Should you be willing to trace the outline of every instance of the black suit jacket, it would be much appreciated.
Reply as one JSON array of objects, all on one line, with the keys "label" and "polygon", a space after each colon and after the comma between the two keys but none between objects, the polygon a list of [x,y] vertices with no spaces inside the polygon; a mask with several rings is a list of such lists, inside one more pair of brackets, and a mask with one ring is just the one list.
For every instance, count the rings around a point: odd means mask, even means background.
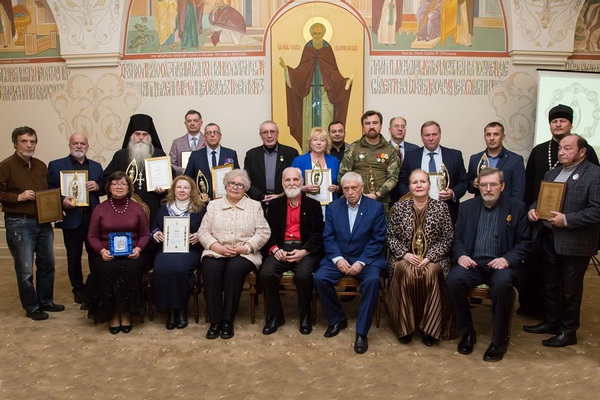
[{"label": "black suit jacket", "polygon": [[[201,170],[207,180],[208,186],[208,194],[210,199],[214,199],[212,176],[207,157],[207,154],[210,149],[209,147],[205,147],[192,152],[187,165],[184,175],[189,176],[192,180],[196,181],[198,171]],[[239,168],[237,153],[233,150],[222,146],[219,153],[218,166],[228,163],[233,163],[235,169]]]},{"label": "black suit jacket", "polygon": [[[302,249],[306,250],[313,258],[320,259],[323,255],[323,229],[324,225],[321,204],[317,201],[308,197],[303,193],[301,194],[300,217],[300,231],[301,235]],[[287,215],[287,198],[285,195],[269,202],[266,218],[271,229],[271,234],[270,239],[263,248],[267,253],[272,246],[283,247]]]},{"label": "black suit jacket", "polygon": [[[251,182],[251,186],[247,193],[250,198],[259,201],[263,200],[266,194],[266,180],[264,156],[264,148],[262,145],[249,150],[246,154],[244,162],[244,167],[250,178]],[[298,151],[291,147],[283,145],[279,143],[277,151],[278,152],[276,164],[275,183],[275,193],[279,194],[284,191],[281,183],[283,170],[291,165],[294,158],[299,155]]]}]

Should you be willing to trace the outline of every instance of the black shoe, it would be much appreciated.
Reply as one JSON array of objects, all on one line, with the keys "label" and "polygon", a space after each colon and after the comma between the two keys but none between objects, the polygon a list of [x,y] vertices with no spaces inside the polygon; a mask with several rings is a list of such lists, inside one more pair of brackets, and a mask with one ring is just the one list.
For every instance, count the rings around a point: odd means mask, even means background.
[{"label": "black shoe", "polygon": [[78,292],[74,292],[74,302],[78,304],[83,304],[85,301],[85,296],[83,291],[76,291]]},{"label": "black shoe", "polygon": [[43,320],[48,319],[49,315],[40,309],[37,310],[33,311],[26,311],[26,316],[31,319],[34,320]]},{"label": "black shoe", "polygon": [[413,335],[412,333],[409,334],[398,338],[398,340],[403,344],[408,344],[412,341]]},{"label": "black shoe", "polygon": [[476,332],[472,329],[462,335],[462,338],[458,344],[457,349],[460,354],[468,355],[472,353],[474,345],[476,344]]},{"label": "black shoe", "polygon": [[177,321],[176,328],[179,329],[183,329],[187,327],[188,325],[188,318],[187,311],[185,310],[181,310],[180,309],[178,318],[176,318],[176,323]]},{"label": "black shoe", "polygon": [[569,332],[561,331],[560,333],[548,339],[542,341],[542,345],[549,347],[564,347],[577,344],[576,332]]},{"label": "black shoe", "polygon": [[496,362],[502,360],[505,353],[506,353],[507,349],[506,344],[504,344],[500,346],[495,346],[492,342],[484,354],[483,359],[484,361],[489,362]]},{"label": "black shoe", "polygon": [[269,335],[274,333],[279,329],[277,328],[285,324],[285,320],[283,314],[284,313],[279,313],[274,316],[270,317],[268,317],[262,332],[265,335]]},{"label": "black shoe", "polygon": [[559,332],[555,325],[548,321],[546,319],[540,323],[536,325],[526,325],[522,327],[525,332],[537,334],[558,334]]},{"label": "black shoe", "polygon": [[423,331],[421,335],[422,343],[429,347],[431,347],[437,343],[438,343],[438,340],[432,336],[427,334],[424,332]]},{"label": "black shoe", "polygon": [[120,331],[126,334],[131,332],[132,330],[132,326],[131,324],[129,325],[121,325],[120,327]]},{"label": "black shoe", "polygon": [[63,305],[58,304],[54,303],[49,304],[51,305],[42,306],[41,305],[40,310],[47,312],[60,312],[65,310],[65,306]]},{"label": "black shoe", "polygon": [[299,331],[302,335],[307,335],[311,333],[313,328],[312,325],[311,317],[308,315],[305,316],[300,318],[300,322]]},{"label": "black shoe", "polygon": [[172,330],[176,328],[176,318],[175,313],[173,310],[169,310],[167,315],[166,324],[166,329],[168,330]]},{"label": "black shoe", "polygon": [[233,321],[223,321],[220,336],[223,339],[229,339],[233,337],[234,335],[234,326]]},{"label": "black shoe", "polygon": [[206,338],[209,339],[215,339],[219,337],[221,330],[221,324],[219,323],[213,323],[211,324],[210,324],[209,328],[206,334]]},{"label": "black shoe", "polygon": [[324,337],[329,338],[333,337],[339,334],[340,331],[347,328],[348,324],[347,319],[345,318],[341,321],[333,325],[329,325],[327,329],[324,334]]},{"label": "black shoe", "polygon": [[110,326],[109,327],[109,332],[114,335],[119,333],[121,331],[121,327],[119,326],[114,327]]},{"label": "black shoe", "polygon": [[368,349],[368,340],[367,335],[363,335],[357,333],[356,336],[354,347],[354,351],[359,354],[361,354],[365,353]]}]

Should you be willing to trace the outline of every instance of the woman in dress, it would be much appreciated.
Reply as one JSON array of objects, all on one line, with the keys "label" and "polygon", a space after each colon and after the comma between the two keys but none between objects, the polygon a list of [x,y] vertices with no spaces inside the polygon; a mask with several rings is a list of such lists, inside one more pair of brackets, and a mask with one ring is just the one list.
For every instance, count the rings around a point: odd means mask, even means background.
[{"label": "woman in dress", "polygon": [[400,341],[406,344],[410,342],[415,331],[420,330],[423,344],[431,346],[442,338],[446,339],[451,337],[452,319],[450,315],[450,308],[446,299],[446,290],[444,278],[451,266],[450,252],[453,241],[453,228],[448,207],[444,202],[429,198],[430,180],[427,172],[419,169],[412,171],[409,177],[409,189],[412,197],[406,200],[397,202],[391,209],[388,225],[387,240],[389,251],[390,284],[386,302],[394,330]]},{"label": "woman in dress", "polygon": [[173,181],[169,192],[165,199],[165,203],[159,210],[153,226],[152,237],[156,243],[163,243],[165,238],[164,229],[164,217],[189,217],[190,223],[188,234],[189,252],[171,253],[164,253],[161,245],[156,255],[154,263],[153,284],[156,308],[158,312],[167,312],[166,326],[168,330],[185,328],[188,324],[187,307],[194,283],[194,272],[200,268],[201,247],[196,234],[205,213],[205,205],[201,200],[196,186],[192,179],[186,176],[177,176]]},{"label": "woman in dress", "polygon": [[270,237],[270,228],[264,216],[261,204],[249,198],[245,195],[250,186],[250,180],[245,170],[235,169],[226,174],[223,180],[226,190],[226,196],[210,202],[198,232],[198,237],[204,249],[202,256],[202,268],[203,286],[210,325],[206,335],[209,340],[219,338],[228,339],[234,336],[234,321],[246,275],[250,272],[259,268],[262,261],[260,250]]},{"label": "woman in dress", "polygon": [[[86,284],[89,313],[96,323],[109,320],[109,331],[113,334],[130,332],[132,328],[130,314],[142,314],[144,307],[142,289],[142,279],[144,262],[143,251],[149,241],[149,225],[148,218],[142,206],[131,200],[133,189],[132,184],[124,172],[118,171],[109,175],[105,188],[108,199],[96,207],[92,213],[87,239],[92,251],[90,255],[90,275]],[[109,234],[131,232],[132,244],[131,254],[122,256],[113,256],[110,251]]]}]

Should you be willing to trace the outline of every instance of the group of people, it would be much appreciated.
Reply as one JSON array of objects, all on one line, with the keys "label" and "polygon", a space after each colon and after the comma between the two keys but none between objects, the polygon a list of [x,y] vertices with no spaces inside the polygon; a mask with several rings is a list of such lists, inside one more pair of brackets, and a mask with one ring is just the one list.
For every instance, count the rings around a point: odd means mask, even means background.
[{"label": "group of people", "polygon": [[[265,120],[258,130],[263,144],[248,151],[241,170],[235,150],[220,146],[222,134],[218,124],[203,125],[201,113],[191,109],[185,116],[186,135],[174,140],[169,154],[174,177],[170,188],[146,189],[145,159],[166,156],[151,117],[141,114],[132,115],[122,146],[105,169],[85,156],[89,146],[86,136],[75,132],[69,139],[70,155],[47,165],[33,157],[38,134],[27,126],[12,131],[15,154],[0,163],[0,199],[5,215],[8,246],[13,256],[22,305],[28,317],[39,321],[65,308],[53,301],[54,262],[52,225],[36,221],[35,192],[60,186],[61,171],[87,170],[88,205],[78,205],[71,196],[62,196],[63,220],[55,225],[63,230],[69,275],[75,302],[82,303],[96,323],[108,321],[111,334],[132,331],[131,316],[144,312],[142,276],[152,269],[152,286],[157,311],[166,313],[166,329],[183,329],[188,325],[187,304],[196,280],[201,279],[210,324],[205,337],[229,339],[234,336],[234,322],[246,276],[254,271],[265,294],[267,311],[263,334],[272,335],[286,322],[279,293],[281,275],[291,270],[298,296],[299,332],[305,335],[312,333],[311,304],[314,289],[318,293],[329,321],[324,337],[334,337],[348,325],[335,285],[346,275],[358,279],[360,293],[354,350],[359,354],[368,350],[368,334],[383,282],[387,282],[385,301],[395,334],[402,343],[410,343],[416,333],[427,347],[459,335],[458,352],[470,355],[477,341],[470,311],[469,290],[488,284],[493,304],[493,336],[483,358],[487,361],[500,361],[506,352],[509,324],[515,286],[519,291],[520,313],[540,317],[540,324],[523,326],[526,332],[553,335],[542,342],[544,346],[561,347],[576,344],[584,276],[590,257],[596,253],[600,234],[600,169],[595,152],[581,136],[570,133],[574,110],[560,104],[548,112],[552,139],[535,147],[525,169],[523,158],[503,147],[504,127],[496,121],[484,127],[485,150],[470,157],[469,168],[465,169],[461,151],[441,146],[441,125],[431,120],[421,126],[422,147],[405,142],[407,120],[396,116],[389,121],[390,141],[381,134],[383,118],[378,111],[367,111],[361,118],[363,137],[350,144],[345,143],[345,127],[339,120],[310,130],[306,155],[278,142],[278,124]],[[163,252],[166,217],[189,217],[189,252]],[[563,184],[564,205],[541,220],[536,206],[542,180]],[[111,252],[111,235],[128,232],[131,250],[122,257]],[[307,177],[316,170],[332,174],[324,188]],[[212,182],[215,167],[231,164],[221,182]],[[84,283],[81,262],[85,246],[91,272]],[[324,189],[333,201],[323,204],[314,198]],[[32,284],[34,253],[36,265],[36,285]],[[475,197],[459,202],[467,191]],[[225,188],[221,197],[214,188]]]}]

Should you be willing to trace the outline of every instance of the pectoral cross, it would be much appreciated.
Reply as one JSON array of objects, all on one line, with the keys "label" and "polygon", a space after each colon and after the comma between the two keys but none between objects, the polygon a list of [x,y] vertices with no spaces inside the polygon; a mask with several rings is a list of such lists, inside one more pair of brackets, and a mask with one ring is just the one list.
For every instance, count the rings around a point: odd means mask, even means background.
[{"label": "pectoral cross", "polygon": [[137,184],[138,182],[138,190],[141,190],[143,185],[144,179],[143,173],[144,172],[140,171],[138,173]]}]

